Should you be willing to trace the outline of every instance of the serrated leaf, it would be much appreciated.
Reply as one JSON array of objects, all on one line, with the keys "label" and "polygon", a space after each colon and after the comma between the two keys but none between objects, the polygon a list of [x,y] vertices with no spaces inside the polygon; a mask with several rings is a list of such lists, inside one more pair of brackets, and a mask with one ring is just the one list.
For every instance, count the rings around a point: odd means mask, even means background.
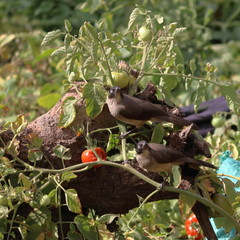
[{"label": "serrated leaf", "polygon": [[55,155],[56,156],[61,159],[66,160],[70,160],[71,158],[70,148],[67,148],[61,145],[56,145],[53,150],[53,151]]},{"label": "serrated leaf", "polygon": [[[186,214],[187,215],[189,214],[192,208],[196,202],[196,200],[195,199],[184,194],[180,194],[179,197],[179,207],[182,213]],[[191,191],[193,190],[188,190]]]},{"label": "serrated leaf", "polygon": [[72,179],[77,178],[77,175],[72,172],[64,172],[61,177],[61,181],[66,181],[68,182]]},{"label": "serrated leaf", "polygon": [[107,96],[107,92],[106,91],[101,85],[94,83],[88,83],[84,86],[83,93],[83,97],[85,98],[86,102],[86,110],[87,114],[89,117],[94,118],[101,113],[104,104],[105,104]]},{"label": "serrated leaf", "polygon": [[151,138],[151,142],[154,143],[160,143],[162,141],[164,134],[164,129],[161,123],[159,123],[155,125]]},{"label": "serrated leaf", "polygon": [[86,22],[85,21],[84,26],[88,33],[92,38],[93,39],[98,40],[98,35],[96,29],[94,28],[95,27],[90,24],[92,23]]},{"label": "serrated leaf", "polygon": [[81,215],[79,215],[74,218],[74,222],[79,230],[80,230],[81,234],[88,240],[99,240],[98,231],[97,233],[96,227],[91,224],[89,219],[85,216]]},{"label": "serrated leaf", "polygon": [[193,76],[197,68],[196,66],[195,59],[191,59],[190,62],[190,69]]},{"label": "serrated leaf", "polygon": [[54,56],[60,56],[66,54],[66,49],[64,45],[63,47],[59,47],[59,48],[52,52],[51,56],[53,57]]},{"label": "serrated leaf", "polygon": [[240,112],[240,99],[236,91],[233,87],[232,85],[222,85],[221,88],[222,93],[225,97],[227,101],[229,108],[237,114],[239,114]]},{"label": "serrated leaf", "polygon": [[60,36],[64,34],[60,29],[59,29],[52,31],[47,33],[47,34],[44,38],[41,44],[41,46],[46,46],[48,45],[53,41]]},{"label": "serrated leaf", "polygon": [[65,34],[64,43],[65,49],[69,49],[67,48],[69,47],[72,40],[71,36],[67,34],[66,36]]},{"label": "serrated leaf", "polygon": [[28,154],[28,158],[30,162],[34,162],[35,163],[37,161],[41,160],[43,157],[43,153],[41,151],[32,149],[29,149]]},{"label": "serrated leaf", "polygon": [[81,213],[81,205],[80,201],[78,197],[78,195],[75,189],[67,189],[66,191],[65,189],[65,194],[66,202],[68,209],[72,212],[77,213]]},{"label": "serrated leaf", "polygon": [[13,122],[10,123],[11,129],[12,130],[14,134],[16,134],[20,133],[27,124],[27,121],[26,123],[24,115],[20,114],[16,117],[18,118]]},{"label": "serrated leaf", "polygon": [[43,107],[47,109],[49,109],[53,107],[58,101],[61,97],[61,95],[57,93],[49,93],[49,94],[42,96],[40,96],[37,100],[38,105]]},{"label": "serrated leaf", "polygon": [[72,30],[72,26],[69,20],[65,19],[64,22],[65,29],[67,32],[71,32]]},{"label": "serrated leaf", "polygon": [[76,116],[76,113],[75,104],[77,100],[73,97],[69,97],[65,99],[62,105],[62,111],[60,116],[59,123],[58,122],[59,127],[64,128],[68,127],[74,120]]},{"label": "serrated leaf", "polygon": [[135,8],[130,15],[129,20],[128,27],[128,31],[132,30],[132,28],[133,28],[137,18],[140,14],[139,8]]},{"label": "serrated leaf", "polygon": [[193,94],[194,110],[196,113],[197,111],[197,110],[201,102],[203,102],[205,94],[206,88],[205,84],[200,81],[199,82],[197,88],[194,94]]}]

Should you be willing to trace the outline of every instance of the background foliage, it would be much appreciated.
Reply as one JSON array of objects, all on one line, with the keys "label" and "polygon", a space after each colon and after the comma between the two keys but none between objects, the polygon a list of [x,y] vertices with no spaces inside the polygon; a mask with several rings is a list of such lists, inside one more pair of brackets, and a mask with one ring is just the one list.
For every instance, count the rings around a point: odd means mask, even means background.
[{"label": "background foliage", "polygon": [[[95,54],[96,58],[88,60],[89,55],[83,56],[84,64],[83,72],[78,72],[69,65],[65,66],[66,51],[64,52],[62,47],[68,45],[75,46],[74,38],[79,34],[79,28],[82,27],[80,34],[92,41],[95,29],[90,29],[91,25],[83,24],[87,21],[98,28],[98,31],[108,31],[107,38],[112,40],[104,42],[104,47],[114,49],[109,61],[115,70],[119,59],[135,61],[143,52],[136,52],[136,59],[128,54],[131,50],[128,39],[129,35],[125,36],[127,29],[131,30],[140,23],[144,23],[146,17],[143,13],[133,25],[129,26],[129,16],[138,3],[152,12],[151,14],[163,17],[165,26],[177,22],[180,34],[174,35],[174,40],[177,46],[172,53],[175,62],[170,67],[180,71],[184,69],[185,75],[192,74],[200,78],[208,74],[217,84],[207,84],[199,97],[195,93],[196,88],[201,89],[197,80],[188,85],[188,91],[184,90],[187,82],[176,79],[176,83],[172,86],[166,86],[172,91],[159,93],[160,97],[164,95],[181,107],[197,101],[199,102],[221,96],[224,91],[219,87],[218,83],[230,85],[230,90],[226,88],[227,93],[239,89],[240,79],[239,69],[240,57],[240,4],[238,0],[205,0],[201,1],[193,0],[184,1],[178,0],[160,1],[156,0],[134,1],[125,0],[121,1],[103,1],[97,0],[81,1],[73,0],[52,1],[24,0],[16,1],[12,0],[6,1],[1,0],[0,5],[0,105],[0,123],[15,120],[18,114],[23,113],[27,120],[30,121],[44,113],[56,103],[65,91],[65,87],[80,74],[88,79],[98,76],[99,72],[106,70],[106,66],[99,67],[99,63],[106,61],[96,50]],[[184,235],[183,221],[175,202],[160,202],[142,207],[132,223],[137,230],[128,234],[133,237],[142,236],[142,228],[156,238],[160,228],[164,238],[169,234],[169,226],[173,226],[169,237]],[[212,146],[214,155],[213,162],[218,164],[218,156],[224,151],[230,149],[236,159],[239,154],[238,142],[240,138],[239,130],[239,119],[237,114],[233,114],[223,127],[207,137]],[[54,44],[42,44],[47,46],[40,46],[47,32],[55,31],[59,28],[59,38],[55,39]],[[126,216],[120,219],[122,235],[129,230],[126,225],[130,217]],[[103,99],[102,93],[88,85],[85,91],[85,96],[92,91]],[[50,213],[47,209],[40,209],[51,223]],[[94,223],[104,232],[103,236],[107,233],[100,221]],[[123,42],[128,48],[121,52],[116,51]],[[229,99],[236,111],[240,107],[233,99]],[[155,81],[157,76],[146,77],[142,84],[150,80]],[[75,193],[65,191],[70,202]],[[167,210],[164,214],[157,217],[157,213],[163,208]],[[49,227],[53,233],[56,225],[50,223]],[[69,234],[74,237],[75,224]],[[70,55],[68,61],[72,61],[74,55]],[[69,19],[69,26],[66,20],[64,25],[64,19]],[[33,221],[31,215],[27,221]],[[77,223],[87,219],[78,219]],[[106,82],[108,77],[103,74]],[[97,42],[95,49],[100,46]],[[51,191],[50,197],[55,194]],[[232,125],[236,127],[233,132]],[[85,29],[91,32],[85,33]],[[72,71],[77,75],[71,75]],[[32,232],[37,231],[33,227]],[[68,41],[65,36],[69,36]],[[97,66],[94,61],[98,61]]]}]

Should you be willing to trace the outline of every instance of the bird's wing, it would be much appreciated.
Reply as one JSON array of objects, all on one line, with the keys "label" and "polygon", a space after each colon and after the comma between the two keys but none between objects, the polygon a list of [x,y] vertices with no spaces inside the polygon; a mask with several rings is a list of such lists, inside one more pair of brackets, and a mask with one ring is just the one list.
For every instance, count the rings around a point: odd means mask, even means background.
[{"label": "bird's wing", "polygon": [[125,107],[121,108],[121,114],[129,118],[130,119],[134,119],[143,120],[147,121],[156,116],[165,115],[167,115],[168,114],[159,107],[158,104],[154,104],[128,95],[124,95],[124,97],[121,102],[121,104]]},{"label": "bird's wing", "polygon": [[[184,154],[174,149],[161,144],[150,143],[149,146],[150,146],[153,157],[155,158],[157,162],[162,163],[169,163],[178,162],[181,158],[182,160],[185,156]],[[180,164],[184,164],[184,161],[183,163]]]}]

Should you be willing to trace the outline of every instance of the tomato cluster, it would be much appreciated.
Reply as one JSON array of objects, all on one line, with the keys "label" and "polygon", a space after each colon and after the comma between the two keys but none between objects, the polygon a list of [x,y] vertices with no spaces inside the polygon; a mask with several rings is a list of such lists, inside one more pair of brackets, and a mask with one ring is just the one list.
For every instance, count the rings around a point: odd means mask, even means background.
[{"label": "tomato cluster", "polygon": [[185,222],[185,226],[186,232],[188,236],[195,237],[194,239],[196,240],[200,240],[203,239],[203,235],[200,232],[199,227],[199,223],[194,213],[192,213],[187,219]]},{"label": "tomato cluster", "polygon": [[[92,162],[97,161],[97,157],[94,153],[94,152],[95,151],[100,159],[105,160],[107,156],[105,151],[101,148],[99,147],[94,148],[94,151],[91,149],[88,149],[82,152],[81,157],[82,162],[84,163],[88,162]],[[98,167],[102,165],[96,165],[93,167]]]}]

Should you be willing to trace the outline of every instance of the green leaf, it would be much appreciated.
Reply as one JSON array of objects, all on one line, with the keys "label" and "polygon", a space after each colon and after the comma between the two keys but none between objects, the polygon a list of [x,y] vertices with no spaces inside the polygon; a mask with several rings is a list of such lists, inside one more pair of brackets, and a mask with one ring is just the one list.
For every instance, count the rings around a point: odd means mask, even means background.
[{"label": "green leaf", "polygon": [[86,102],[86,110],[87,114],[89,117],[94,118],[101,113],[104,104],[105,104],[107,96],[107,92],[106,91],[101,85],[94,83],[88,83],[84,86],[83,93],[83,97],[85,98]]},{"label": "green leaf", "polygon": [[236,201],[237,193],[234,188],[235,188],[235,184],[232,181],[227,178],[222,178],[224,189],[226,193],[228,200],[230,203],[231,204],[235,202]]},{"label": "green leaf", "polygon": [[101,223],[105,223],[109,224],[116,218],[121,216],[118,214],[106,214],[102,215],[99,219],[98,217],[98,222]]},{"label": "green leaf", "polygon": [[65,46],[61,46],[63,47],[60,47],[54,51],[53,51],[51,55],[52,57],[55,56],[61,56],[66,54],[66,50]]},{"label": "green leaf", "polygon": [[47,49],[39,54],[39,55],[36,56],[34,60],[33,64],[35,64],[42,60],[43,59],[48,58],[52,53],[53,52],[55,51],[55,48],[50,48],[52,49]]},{"label": "green leaf", "polygon": [[78,195],[75,189],[68,189],[66,190],[65,191],[65,195],[67,207],[68,207],[69,211],[76,213],[81,213],[81,205],[80,201],[78,197]]},{"label": "green leaf", "polygon": [[65,29],[67,32],[71,32],[72,30],[73,29],[71,24],[69,20],[65,19],[64,21]]},{"label": "green leaf", "polygon": [[197,68],[196,66],[195,59],[191,59],[190,62],[190,69],[193,76]]},{"label": "green leaf", "polygon": [[70,45],[72,39],[70,35],[66,34],[68,35],[65,35],[64,42],[65,50],[66,48],[67,50]]},{"label": "green leaf", "polygon": [[154,143],[160,143],[162,140],[164,136],[164,129],[161,123],[159,123],[155,125],[151,138],[151,142]]},{"label": "green leaf", "polygon": [[132,12],[129,19],[128,27],[128,31],[132,30],[132,28],[133,28],[137,18],[140,14],[139,8],[135,8]]},{"label": "green leaf", "polygon": [[120,142],[119,135],[117,134],[113,134],[111,133],[110,132],[108,141],[106,151],[107,152],[116,147],[117,147]]},{"label": "green leaf", "polygon": [[235,228],[235,227],[232,222],[227,219],[224,217],[218,217],[220,218],[215,218],[213,219],[215,224],[218,229],[222,227],[223,227],[225,232],[229,232],[230,231],[234,228]]},{"label": "green leaf", "polygon": [[85,21],[84,26],[88,33],[92,38],[93,39],[98,40],[98,35],[96,29],[88,22],[86,22]]},{"label": "green leaf", "polygon": [[173,179],[172,183],[173,187],[177,188],[180,184],[181,182],[181,176],[180,167],[176,165],[173,165],[172,168],[172,174],[173,172],[172,177],[172,181]]},{"label": "green leaf", "polygon": [[43,157],[43,153],[40,151],[36,149],[29,149],[28,153],[28,157],[29,161],[36,163],[34,162],[41,160]]},{"label": "green leaf", "polygon": [[[181,210],[183,212],[187,214],[189,214],[196,201],[197,200],[184,194],[180,194],[179,197],[179,207]],[[193,192],[195,191],[192,190],[188,190]]]},{"label": "green leaf", "polygon": [[70,148],[67,148],[61,145],[56,145],[54,149],[53,150],[53,151],[56,157],[57,155],[57,157],[62,159],[65,160],[70,160],[71,158]]},{"label": "green leaf", "polygon": [[221,88],[222,93],[225,97],[228,103],[229,108],[237,114],[239,114],[240,112],[240,100],[236,91],[233,87],[232,85],[222,85]]},{"label": "green leaf", "polygon": [[197,88],[197,89],[193,95],[194,111],[196,112],[201,102],[203,102],[205,96],[206,86],[202,81],[199,81]]},{"label": "green leaf", "polygon": [[16,120],[15,121],[10,123],[11,129],[12,130],[14,134],[19,134],[27,124],[27,121],[26,123],[24,115],[20,114],[21,115],[18,115]]},{"label": "green leaf", "polygon": [[52,83],[47,83],[45,84],[44,84],[40,90],[40,95],[43,96],[48,94],[54,91],[58,91],[60,87],[59,84],[55,83],[54,84]]},{"label": "green leaf", "polygon": [[58,193],[57,189],[53,189],[48,195],[50,198],[50,200],[51,204],[56,205],[58,205]]},{"label": "green leaf", "polygon": [[91,224],[90,222],[91,220],[85,216],[81,215],[79,215],[74,218],[74,222],[77,226],[77,227],[80,231],[83,236],[88,240],[99,240],[98,231],[97,233],[96,227]]},{"label": "green leaf", "polygon": [[62,182],[65,181],[69,182],[71,179],[77,178],[77,175],[72,172],[64,172],[61,177],[61,180]]},{"label": "green leaf", "polygon": [[65,128],[71,125],[74,120],[76,116],[75,102],[76,104],[77,100],[73,97],[69,97],[65,99],[62,105],[62,111],[60,116],[59,123],[58,122],[59,127],[64,128]]},{"label": "green leaf", "polygon": [[52,31],[47,33],[47,34],[44,38],[41,44],[41,46],[46,46],[48,45],[53,41],[60,36],[64,34],[60,29],[59,29]]},{"label": "green leaf", "polygon": [[44,96],[40,96],[37,100],[38,105],[43,107],[47,109],[49,109],[53,107],[58,101],[61,97],[61,95],[57,93],[52,93],[48,94]]}]

